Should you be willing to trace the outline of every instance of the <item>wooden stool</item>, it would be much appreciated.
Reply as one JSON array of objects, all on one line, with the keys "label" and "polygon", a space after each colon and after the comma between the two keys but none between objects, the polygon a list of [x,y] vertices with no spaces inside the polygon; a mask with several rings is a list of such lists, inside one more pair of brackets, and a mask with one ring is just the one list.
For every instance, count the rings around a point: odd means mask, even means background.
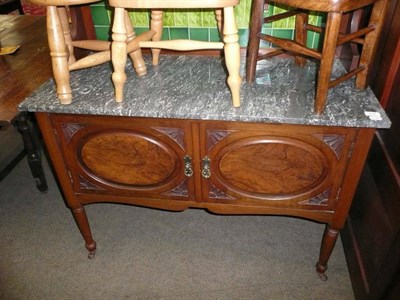
[{"label": "wooden stool", "polygon": [[[126,56],[124,55],[126,46],[126,36],[124,20],[125,9],[129,8],[134,9],[151,9],[151,30],[157,32],[151,41],[140,42],[140,47],[152,49],[153,59],[154,66],[158,64],[160,49],[165,49],[181,51],[185,51],[205,49],[224,49],[225,59],[225,63],[229,74],[227,82],[232,94],[233,105],[236,107],[240,106],[240,94],[241,78],[239,73],[240,63],[240,51],[238,31],[234,13],[234,8],[239,2],[239,0],[145,0],[108,0],[110,6],[115,7],[112,40],[112,61],[114,68],[114,72],[112,76],[116,90],[117,97],[117,101],[122,101],[123,97],[123,87],[126,80],[125,68]],[[188,40],[175,40],[161,41],[163,9],[172,9],[214,8],[220,32],[222,31],[223,42],[208,42]],[[222,20],[222,12],[223,14],[223,23]]]},{"label": "wooden stool", "polygon": [[[356,88],[365,88],[367,84],[367,77],[370,65],[376,52],[378,38],[382,29],[384,19],[388,6],[388,0],[312,0],[308,1],[302,0],[253,0],[251,15],[250,33],[246,67],[246,80],[251,84],[254,80],[257,61],[288,51],[296,54],[295,61],[298,66],[305,66],[305,56],[320,60],[319,70],[314,109],[317,114],[322,113],[325,108],[329,89],[357,74],[356,83]],[[350,41],[363,45],[359,65],[348,73],[336,79],[331,81],[331,73],[336,47]],[[342,15],[372,4],[373,6],[368,26],[351,33],[345,34],[339,32]],[[295,36],[293,40],[275,37],[260,32],[263,24],[290,17],[296,15],[295,26]],[[306,47],[308,30],[324,33],[322,52]],[[324,31],[319,27],[308,24],[308,11],[327,12],[327,23]],[[290,6],[289,11],[269,17],[263,18],[264,5],[269,3],[280,4]],[[280,47],[269,53],[263,55],[259,55],[259,47],[260,39],[270,42]]]},{"label": "wooden stool", "polygon": [[[66,6],[75,5],[88,4],[98,2],[98,0],[28,0],[34,4],[46,6],[47,14],[47,33],[54,78],[56,86],[58,99],[63,104],[70,104],[72,101],[72,93],[70,85],[70,71],[91,67],[110,61],[110,49],[111,43],[107,41],[93,40],[72,41],[69,18]],[[127,45],[127,49],[125,53],[129,53],[134,65],[134,67],[139,76],[146,74],[146,67],[144,63],[139,45],[139,41],[144,40],[150,40],[154,33],[150,31],[144,33],[136,37],[132,25],[130,21],[124,22],[128,36],[126,41]],[[74,47],[95,51],[101,51],[77,60],[74,55]],[[126,13],[125,20],[129,19]]]}]

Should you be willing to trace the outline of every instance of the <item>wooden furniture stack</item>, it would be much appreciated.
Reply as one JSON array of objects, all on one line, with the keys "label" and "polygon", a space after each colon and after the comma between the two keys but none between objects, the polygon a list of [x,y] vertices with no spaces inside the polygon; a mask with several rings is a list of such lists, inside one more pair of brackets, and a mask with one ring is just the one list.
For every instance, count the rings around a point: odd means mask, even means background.
[{"label": "wooden furniture stack", "polygon": [[[22,104],[21,109],[35,112],[65,196],[85,241],[90,257],[94,255],[96,247],[84,209],[85,205],[100,202],[123,203],[179,211],[192,207],[203,208],[220,214],[269,214],[301,217],[326,223],[317,270],[324,281],[327,263],[339,233],[343,227],[376,126],[387,128],[391,124],[370,91],[355,91],[350,82],[334,89],[334,100],[323,116],[316,117],[309,99],[309,90],[314,87],[311,78],[301,83],[281,76],[287,72],[307,78],[301,69],[289,64],[287,60],[273,59],[266,65],[261,77],[269,76],[271,83],[242,86],[242,95],[246,100],[240,108],[233,108],[230,102],[230,92],[220,90],[224,71],[218,59],[210,57],[180,56],[163,56],[157,68],[149,67],[147,76],[138,78],[129,70],[124,103],[115,103],[110,97],[111,79],[96,76],[108,66],[102,66],[77,72],[77,82],[95,81],[91,87],[92,93],[85,90],[76,92],[77,102],[68,106],[62,105],[49,93],[55,87],[50,81]],[[171,81],[176,83],[175,89],[170,88]]]},{"label": "wooden furniture stack", "polygon": [[[285,51],[294,53],[296,64],[304,66],[307,58],[312,58],[320,61],[319,73],[317,79],[315,102],[315,113],[322,114],[326,105],[329,89],[356,74],[356,88],[366,88],[368,83],[366,79],[378,45],[379,37],[383,25],[388,6],[388,0],[331,0],[315,1],[293,0],[253,0],[252,5],[250,31],[246,70],[246,80],[250,83],[254,82],[257,61],[281,54]],[[348,42],[358,43],[363,45],[359,64],[356,68],[341,76],[332,80],[331,73],[337,47]],[[345,14],[369,5],[373,5],[372,12],[367,26],[350,33],[340,33],[341,17]],[[262,32],[262,25],[288,18],[296,15],[294,40],[273,36]],[[308,30],[324,34],[322,50],[312,49],[307,46],[307,34]],[[327,13],[326,28],[322,28],[309,24],[309,11]],[[264,18],[264,5],[270,3],[288,6],[289,11]],[[279,48],[266,54],[259,54],[259,48],[260,40],[265,40]]]},{"label": "wooden furniture stack", "polygon": [[[47,7],[46,18],[47,16],[47,32],[54,79],[56,83],[57,97],[62,104],[70,104],[72,101],[72,92],[70,84],[70,71],[91,67],[110,61],[111,57],[110,48],[111,43],[107,41],[93,40],[89,40],[73,41],[71,36],[69,12],[69,6],[86,5],[97,2],[99,0],[28,0],[34,4]],[[149,40],[152,36],[154,32],[148,31],[137,37],[128,16],[126,11],[122,18],[122,23],[128,36],[124,39],[125,51],[117,54],[126,57],[128,53],[139,76],[144,75],[146,71],[139,46],[139,42],[145,40]],[[98,52],[84,57],[77,60],[74,54],[74,47]],[[116,88],[116,98],[119,99],[118,93],[120,89]]]}]

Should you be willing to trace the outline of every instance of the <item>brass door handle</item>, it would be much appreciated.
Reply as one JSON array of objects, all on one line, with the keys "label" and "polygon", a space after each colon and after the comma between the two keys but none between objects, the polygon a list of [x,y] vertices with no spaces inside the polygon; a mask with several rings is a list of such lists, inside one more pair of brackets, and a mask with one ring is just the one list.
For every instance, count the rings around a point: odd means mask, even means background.
[{"label": "brass door handle", "polygon": [[211,177],[210,163],[210,159],[206,155],[202,160],[202,168],[201,175],[204,176],[202,177],[207,179]]},{"label": "brass door handle", "polygon": [[187,177],[191,177],[193,174],[192,164],[192,160],[190,156],[189,155],[185,155],[183,159],[184,161],[184,175]]}]

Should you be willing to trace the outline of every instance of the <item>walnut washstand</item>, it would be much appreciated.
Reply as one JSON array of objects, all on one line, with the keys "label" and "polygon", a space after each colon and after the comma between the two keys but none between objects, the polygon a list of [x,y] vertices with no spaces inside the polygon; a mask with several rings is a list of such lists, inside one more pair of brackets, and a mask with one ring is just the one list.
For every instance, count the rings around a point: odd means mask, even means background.
[{"label": "walnut washstand", "polygon": [[[210,57],[162,56],[158,67],[149,67],[147,76],[138,78],[132,70],[128,75],[124,103],[115,103],[108,65],[72,73],[71,79],[75,100],[70,106],[60,105],[54,92],[54,84],[50,80],[20,106],[21,110],[35,111],[38,121],[68,205],[71,209],[92,258],[96,248],[85,212],[84,205],[100,202],[123,203],[179,211],[192,207],[202,208],[220,214],[255,214],[295,216],[326,223],[316,270],[326,280],[325,270],[339,232],[343,227],[375,129],[390,127],[390,122],[369,88],[364,91],[354,90],[352,81],[343,83],[330,90],[329,103],[324,114],[315,116],[313,109],[315,66],[311,63],[304,68],[298,68],[289,60],[272,59],[259,67],[254,85],[243,84],[240,109],[232,107],[228,88],[223,86],[224,72],[220,59]],[[339,64],[335,64],[334,73],[344,72]]]}]

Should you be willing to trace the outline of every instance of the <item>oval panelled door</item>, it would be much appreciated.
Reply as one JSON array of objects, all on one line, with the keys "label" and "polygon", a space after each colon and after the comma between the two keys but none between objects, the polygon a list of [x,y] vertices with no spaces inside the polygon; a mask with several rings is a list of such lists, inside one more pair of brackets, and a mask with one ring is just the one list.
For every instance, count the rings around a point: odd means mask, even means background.
[{"label": "oval panelled door", "polygon": [[230,190],[243,195],[273,199],[286,199],[299,196],[303,193],[322,189],[321,184],[326,181],[328,173],[328,158],[316,147],[303,141],[290,138],[257,137],[248,139],[238,140],[225,147],[218,150],[215,154],[216,176],[219,181]]},{"label": "oval panelled door", "polygon": [[90,137],[83,145],[81,149],[81,161],[84,167],[93,175],[102,179],[103,183],[110,182],[110,183],[141,187],[160,185],[167,180],[175,170],[176,153],[160,142],[148,136],[144,136],[138,133],[130,132],[113,132],[109,133],[103,133]]}]

